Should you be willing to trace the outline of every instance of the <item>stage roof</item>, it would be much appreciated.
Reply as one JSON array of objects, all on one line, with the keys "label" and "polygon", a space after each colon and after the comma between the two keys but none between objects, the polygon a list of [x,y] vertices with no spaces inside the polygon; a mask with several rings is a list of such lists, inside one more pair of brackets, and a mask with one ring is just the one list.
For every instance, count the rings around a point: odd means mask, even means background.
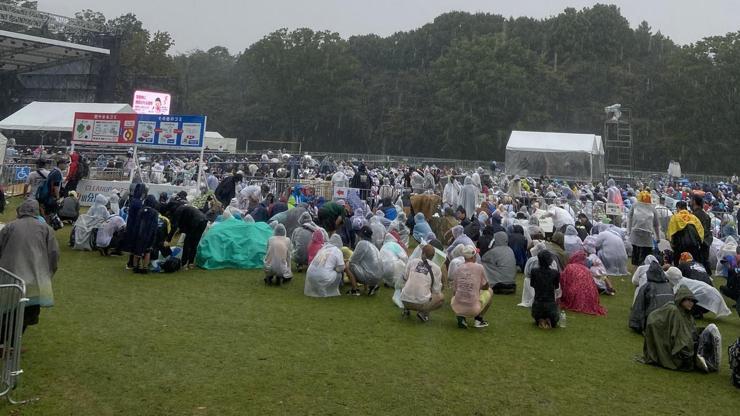
[{"label": "stage roof", "polygon": [[90,58],[96,55],[109,55],[110,51],[105,49],[18,33],[0,30],[0,72],[8,72],[13,71],[26,72],[62,64],[73,61]]}]

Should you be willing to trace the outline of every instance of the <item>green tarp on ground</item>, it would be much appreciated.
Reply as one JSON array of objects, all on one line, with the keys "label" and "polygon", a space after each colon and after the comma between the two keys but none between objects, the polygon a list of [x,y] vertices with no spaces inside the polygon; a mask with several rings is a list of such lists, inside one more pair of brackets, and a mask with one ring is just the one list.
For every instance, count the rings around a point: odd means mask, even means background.
[{"label": "green tarp on ground", "polygon": [[231,218],[222,222],[214,224],[201,240],[197,249],[196,264],[200,267],[206,269],[257,269],[263,267],[263,260],[266,253],[267,243],[273,232],[270,226],[265,222],[247,223],[238,219]]}]

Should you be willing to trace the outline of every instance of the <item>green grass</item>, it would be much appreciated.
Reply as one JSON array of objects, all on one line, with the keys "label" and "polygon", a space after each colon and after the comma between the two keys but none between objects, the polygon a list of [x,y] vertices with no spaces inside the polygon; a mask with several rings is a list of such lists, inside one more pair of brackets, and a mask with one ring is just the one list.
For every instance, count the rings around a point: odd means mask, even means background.
[{"label": "green grass", "polygon": [[[20,406],[0,405],[0,413],[16,415],[115,415],[370,414],[433,415],[546,414],[734,414],[740,393],[730,385],[725,346],[740,335],[738,315],[716,320],[724,337],[722,370],[717,374],[680,373],[639,364],[632,359],[642,353],[642,338],[626,328],[632,289],[627,279],[616,280],[618,296],[600,298],[609,311],[607,318],[568,313],[568,328],[551,331],[538,330],[531,322],[529,310],[516,306],[521,296],[495,296],[488,318],[492,326],[483,330],[458,330],[449,305],[433,314],[429,324],[400,320],[400,312],[391,302],[391,290],[382,289],[377,297],[314,299],[303,296],[303,274],[286,287],[264,287],[258,271],[198,271],[142,276],[124,272],[125,258],[102,258],[98,254],[71,251],[64,245],[60,269],[54,281],[56,307],[42,311],[40,325],[29,328],[24,337],[23,376],[16,398],[41,397],[36,403]],[[67,241],[69,226],[57,233],[60,241]]]}]

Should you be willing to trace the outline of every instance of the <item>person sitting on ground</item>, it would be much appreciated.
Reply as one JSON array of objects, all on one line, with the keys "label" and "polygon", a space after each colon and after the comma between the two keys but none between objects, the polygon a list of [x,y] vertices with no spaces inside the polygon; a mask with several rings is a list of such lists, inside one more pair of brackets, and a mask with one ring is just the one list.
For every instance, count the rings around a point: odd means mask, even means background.
[{"label": "person sitting on ground", "polygon": [[515,256],[516,265],[519,269],[519,271],[523,272],[525,266],[528,258],[527,253],[528,242],[524,234],[524,230],[522,226],[518,224],[513,225],[511,234],[508,237],[508,244]]},{"label": "person sitting on ground", "polygon": [[667,303],[672,302],[674,295],[673,290],[658,262],[651,262],[646,273],[646,282],[638,290],[632,306],[629,321],[629,327],[637,333],[642,333],[645,328],[646,321],[650,313]]},{"label": "person sitting on ground", "polygon": [[376,294],[379,288],[380,279],[382,275],[382,267],[380,263],[379,251],[375,245],[371,242],[372,236],[372,230],[366,225],[359,230],[360,240],[357,245],[350,258],[347,273],[350,279],[351,287],[347,294],[354,296],[360,296],[360,291],[357,284],[362,284],[366,287],[368,296],[372,296]]},{"label": "person sitting on ground", "polygon": [[558,324],[560,312],[556,300],[556,291],[560,286],[560,273],[551,266],[556,263],[551,253],[545,249],[540,249],[537,254],[537,266],[531,270],[530,284],[534,291],[534,298],[532,304],[531,314],[535,322],[540,328],[545,329],[555,328]]},{"label": "person sitting on ground", "polygon": [[439,266],[430,261],[435,257],[435,249],[430,245],[425,245],[422,249],[422,258],[412,259],[408,262],[405,273],[406,281],[401,292],[401,298],[404,308],[402,315],[404,317],[408,317],[411,311],[417,311],[417,317],[422,322],[427,322],[431,311],[438,309],[444,304],[444,295],[442,292],[442,272]]},{"label": "person sitting on ground", "polygon": [[564,235],[564,249],[567,256],[571,256],[574,253],[580,250],[583,250],[583,246],[581,238],[579,236],[575,226],[571,225],[567,225]]},{"label": "person sitting on ground", "polygon": [[590,271],[586,265],[586,255],[582,250],[574,254],[561,274],[560,279],[562,294],[560,301],[560,306],[564,309],[594,315],[606,315],[606,309],[600,305],[599,294]]},{"label": "person sitting on ground", "polygon": [[740,316],[740,268],[738,268],[736,256],[729,255],[720,261],[727,270],[727,274],[726,285],[722,285],[719,289],[721,293],[736,302],[735,307]]},{"label": "person sitting on ground", "polygon": [[432,232],[431,227],[428,223],[423,213],[418,213],[414,215],[414,219],[413,236],[417,243],[422,243],[425,237],[428,233]]},{"label": "person sitting on ground", "polygon": [[601,225],[599,233],[596,237],[596,246],[598,250],[598,255],[607,270],[607,274],[611,276],[623,276],[628,274],[627,269],[628,258],[621,232],[619,229],[612,225]]},{"label": "person sitting on ground", "polygon": [[468,325],[466,319],[473,317],[475,321],[474,326],[477,328],[483,328],[488,326],[488,322],[483,317],[490,306],[493,293],[486,279],[484,269],[481,265],[476,263],[476,251],[474,245],[465,245],[462,250],[462,254],[466,262],[455,269],[455,275],[451,277],[452,282],[453,296],[451,300],[451,308],[455,313],[457,318],[458,328],[467,329]]},{"label": "person sitting on ground", "polygon": [[79,216],[80,206],[78,195],[76,191],[69,191],[67,195],[64,199],[58,213],[59,218],[64,222],[70,223],[74,223]]},{"label": "person sitting on ground", "polygon": [[673,287],[673,292],[677,291],[679,287],[684,286],[691,290],[697,300],[692,310],[692,314],[695,319],[701,319],[705,313],[710,312],[714,313],[718,317],[728,316],[732,314],[724,300],[721,293],[714,287],[704,282],[687,278],[682,275],[680,269],[671,266],[666,273],[667,279]]},{"label": "person sitting on ground", "polygon": [[113,215],[97,230],[96,241],[96,246],[102,256],[107,256],[112,255],[117,256],[121,256],[121,246],[125,233],[126,222],[121,216]]},{"label": "person sitting on ground", "polygon": [[110,215],[107,206],[108,202],[108,198],[101,194],[97,194],[93,203],[90,209],[88,210],[87,215],[100,220],[105,221]]},{"label": "person sitting on ground", "polygon": [[476,245],[468,236],[464,234],[464,229],[462,225],[459,225],[452,228],[451,232],[454,239],[452,243],[447,247],[446,252],[448,256],[448,260],[450,255],[455,248],[460,245],[469,245],[475,247]]},{"label": "person sitting on ground", "polygon": [[553,233],[550,241],[545,241],[546,249],[554,255],[559,264],[559,267],[561,270],[565,268],[568,263],[568,258],[567,254],[564,249],[564,235],[561,231],[557,231]]},{"label": "person sitting on ground", "polygon": [[408,228],[406,225],[406,215],[403,211],[399,211],[397,216],[395,220],[392,221],[388,231],[396,231],[398,234],[400,239],[400,243],[408,248],[409,240],[409,235],[410,233]]},{"label": "person sitting on ground", "polygon": [[278,287],[284,282],[288,282],[292,279],[291,264],[291,243],[290,239],[286,237],[286,231],[285,226],[281,224],[277,224],[274,229],[273,236],[269,238],[267,245],[267,251],[264,260],[265,284],[269,285],[273,285],[273,278],[275,279],[275,283]]},{"label": "person sitting on ground", "polygon": [[[312,260],[309,265],[306,274],[304,289],[304,295],[311,297],[327,297],[340,296],[339,288],[345,268],[345,262],[342,253],[338,247],[330,243],[325,243]],[[319,229],[313,233],[324,238]]]},{"label": "person sitting on ground", "polygon": [[693,256],[687,252],[683,252],[678,256],[679,260],[678,268],[685,278],[701,281],[709,285],[713,285],[713,281],[709,275],[705,270],[703,265],[694,261]]},{"label": "person sitting on ground", "polygon": [[686,371],[693,371],[697,369],[705,372],[718,370],[718,347],[721,343],[721,337],[715,325],[711,324],[698,335],[697,329],[691,311],[697,301],[693,293],[686,286],[680,286],[674,297],[674,302],[669,302],[651,313],[648,317],[645,328],[643,350],[645,363],[673,370]]},{"label": "person sitting on ground", "polygon": [[516,290],[516,259],[513,251],[508,245],[508,235],[504,232],[497,232],[494,237],[494,246],[481,257],[481,262],[485,270],[486,277],[495,294],[513,294]]},{"label": "person sitting on ground", "polygon": [[[310,263],[308,256],[308,250],[312,240],[313,232],[317,230],[318,226],[312,221],[311,214],[307,212],[303,212],[299,219],[299,225],[293,232],[290,239],[292,244],[292,257],[296,264],[298,271],[302,271],[304,267],[307,267]],[[321,244],[323,245],[323,240]]]}]

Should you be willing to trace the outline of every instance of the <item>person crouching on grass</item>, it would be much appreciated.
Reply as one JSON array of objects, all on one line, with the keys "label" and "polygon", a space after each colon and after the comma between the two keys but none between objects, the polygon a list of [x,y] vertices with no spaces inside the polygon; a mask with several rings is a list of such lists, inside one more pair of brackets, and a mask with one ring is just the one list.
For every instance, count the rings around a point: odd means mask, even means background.
[{"label": "person crouching on grass", "polygon": [[457,267],[452,278],[453,296],[451,302],[451,307],[457,316],[458,328],[467,329],[468,325],[466,319],[473,317],[475,322],[474,325],[477,328],[483,328],[488,326],[488,322],[484,320],[483,316],[490,306],[492,299],[492,291],[489,286],[483,266],[476,263],[476,252],[475,247],[467,245],[462,249],[462,254],[465,259],[465,263]]},{"label": "person crouching on grass", "polygon": [[439,266],[430,261],[435,257],[435,250],[432,245],[428,244],[422,248],[422,257],[410,260],[407,266],[405,276],[407,276],[406,282],[401,292],[401,300],[404,306],[402,317],[408,317],[411,311],[417,311],[417,317],[422,322],[427,322],[429,319],[429,312],[440,308],[444,303],[444,295],[442,292],[442,272]]}]

